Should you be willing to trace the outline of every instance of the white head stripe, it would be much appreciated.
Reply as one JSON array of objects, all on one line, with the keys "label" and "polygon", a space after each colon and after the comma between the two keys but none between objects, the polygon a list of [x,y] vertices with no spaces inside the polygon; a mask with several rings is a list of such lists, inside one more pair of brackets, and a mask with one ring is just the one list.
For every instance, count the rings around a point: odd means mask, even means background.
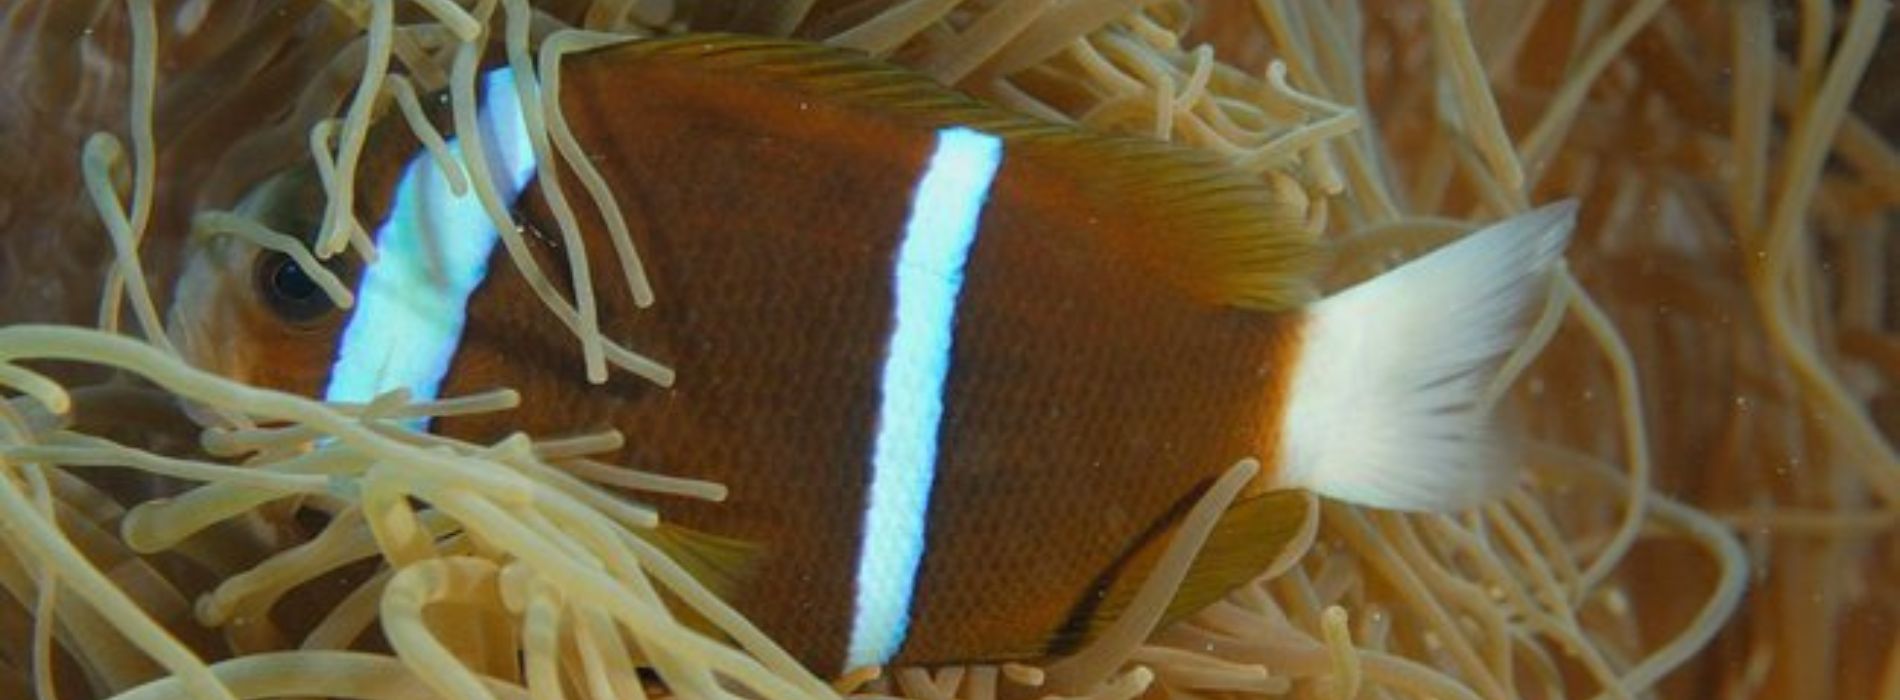
[{"label": "white head stripe", "polygon": [[[498,233],[472,191],[456,196],[435,163],[425,152],[411,160],[403,172],[388,220],[375,232],[379,258],[365,269],[357,293],[358,301],[343,330],[324,397],[327,401],[366,402],[384,392],[407,387],[415,401],[435,398],[460,341],[468,298],[482,282]],[[505,201],[512,201],[536,169],[510,70],[500,69],[488,73],[480,120],[494,184]],[[466,161],[458,139],[449,141],[450,156],[460,164]],[[418,420],[413,426],[426,429],[426,420]]]},{"label": "white head stripe", "polygon": [[847,654],[848,669],[885,662],[895,654],[905,638],[917,571],[922,559],[929,498],[935,470],[945,380],[949,364],[957,302],[981,211],[1003,156],[1000,138],[965,128],[945,128],[938,133],[935,148],[915,193],[894,270],[895,320],[882,373],[877,430],[872,456],[873,473],[866,509],[856,580],[854,616]]}]

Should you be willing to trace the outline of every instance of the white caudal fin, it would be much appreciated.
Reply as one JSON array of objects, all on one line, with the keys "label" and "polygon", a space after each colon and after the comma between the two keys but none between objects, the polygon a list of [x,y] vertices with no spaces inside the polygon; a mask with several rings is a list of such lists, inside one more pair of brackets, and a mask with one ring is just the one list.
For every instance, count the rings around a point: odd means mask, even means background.
[{"label": "white caudal fin", "polygon": [[1311,305],[1282,428],[1277,480],[1280,485],[1304,488],[1335,499],[1375,507],[1406,510],[1448,510],[1472,506],[1512,483],[1506,451],[1477,403],[1500,361],[1522,338],[1530,305],[1547,289],[1548,275],[1575,225],[1577,203],[1568,200],[1497,223],[1409,263]]}]

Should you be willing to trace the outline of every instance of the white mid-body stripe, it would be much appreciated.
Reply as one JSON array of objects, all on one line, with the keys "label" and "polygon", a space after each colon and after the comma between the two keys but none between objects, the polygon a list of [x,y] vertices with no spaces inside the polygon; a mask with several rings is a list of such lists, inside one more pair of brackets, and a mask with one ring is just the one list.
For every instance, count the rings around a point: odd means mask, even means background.
[{"label": "white mid-body stripe", "polygon": [[[344,326],[324,397],[328,401],[365,402],[393,389],[408,388],[414,401],[435,398],[461,339],[468,298],[486,277],[489,259],[499,235],[472,190],[456,195],[434,161],[424,152],[405,166],[389,217],[375,233],[379,259],[366,267],[359,286],[356,305]],[[536,167],[510,70],[500,69],[488,73],[480,118],[490,174],[503,201],[512,201],[532,176]],[[450,156],[460,163],[465,157],[458,138],[449,142]],[[426,429],[427,420],[416,420],[413,426]]]},{"label": "white mid-body stripe", "polygon": [[982,209],[1002,159],[1002,143],[999,137],[955,126],[939,131],[934,151],[917,186],[894,268],[895,318],[881,377],[877,431],[872,453],[873,473],[864,517],[863,538],[857,564],[854,613],[847,653],[847,668],[884,663],[895,654],[905,637],[917,571],[923,555],[926,517],[936,464],[945,380],[949,366],[957,302]]}]

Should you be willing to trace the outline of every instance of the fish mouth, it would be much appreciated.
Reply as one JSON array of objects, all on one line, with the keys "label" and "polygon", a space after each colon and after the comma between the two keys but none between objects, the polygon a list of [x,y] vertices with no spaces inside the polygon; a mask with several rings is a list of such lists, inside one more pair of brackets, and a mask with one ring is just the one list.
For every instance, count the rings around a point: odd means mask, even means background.
[{"label": "fish mouth", "polygon": [[[217,306],[216,279],[203,260],[193,259],[187,262],[186,270],[175,289],[174,297],[166,319],[165,335],[180,359],[193,368],[240,382],[245,381],[221,344],[213,341],[224,319]],[[229,428],[236,427],[226,415],[208,404],[181,396],[177,400],[182,411],[193,423],[205,428]]]},{"label": "fish mouth", "polygon": [[[210,342],[209,330],[196,315],[182,313],[175,306],[166,334],[182,360],[193,368],[235,381],[246,382],[246,378],[237,374],[225,354],[216,350],[216,345]],[[194,423],[204,428],[238,428],[227,414],[210,404],[181,396],[177,400],[182,411]]]},{"label": "fish mouth", "polygon": [[201,313],[193,313],[184,309],[182,304],[173,306],[168,315],[165,332],[168,341],[181,360],[192,367],[205,371],[228,376],[230,368],[225,366],[212,344],[208,342],[211,329],[207,328],[209,320]]}]

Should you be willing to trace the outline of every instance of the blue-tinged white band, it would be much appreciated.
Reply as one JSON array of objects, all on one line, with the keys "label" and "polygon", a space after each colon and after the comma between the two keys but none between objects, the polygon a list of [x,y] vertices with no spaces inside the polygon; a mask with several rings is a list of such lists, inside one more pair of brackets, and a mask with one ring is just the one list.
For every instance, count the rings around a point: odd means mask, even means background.
[{"label": "blue-tinged white band", "polygon": [[[426,150],[408,163],[399,182],[391,214],[375,234],[379,258],[366,267],[357,291],[357,303],[344,327],[324,397],[328,401],[365,402],[394,389],[407,388],[415,401],[434,399],[458,347],[464,326],[468,298],[483,281],[499,233],[471,190],[457,196]],[[512,201],[535,172],[535,162],[510,70],[503,68],[487,74],[480,122],[492,183],[505,201]],[[459,163],[466,163],[458,137],[447,144],[452,158]],[[428,420],[420,418],[411,425],[425,430]]]},{"label": "blue-tinged white band", "polygon": [[885,663],[896,653],[905,638],[916,577],[924,551],[926,521],[937,456],[945,379],[949,366],[956,310],[966,265],[984,204],[1003,156],[1000,138],[965,128],[945,128],[937,134],[936,145],[915,192],[894,269],[895,320],[882,373],[877,428],[872,455],[873,474],[866,509],[856,579],[854,616],[847,651],[847,669]]}]

